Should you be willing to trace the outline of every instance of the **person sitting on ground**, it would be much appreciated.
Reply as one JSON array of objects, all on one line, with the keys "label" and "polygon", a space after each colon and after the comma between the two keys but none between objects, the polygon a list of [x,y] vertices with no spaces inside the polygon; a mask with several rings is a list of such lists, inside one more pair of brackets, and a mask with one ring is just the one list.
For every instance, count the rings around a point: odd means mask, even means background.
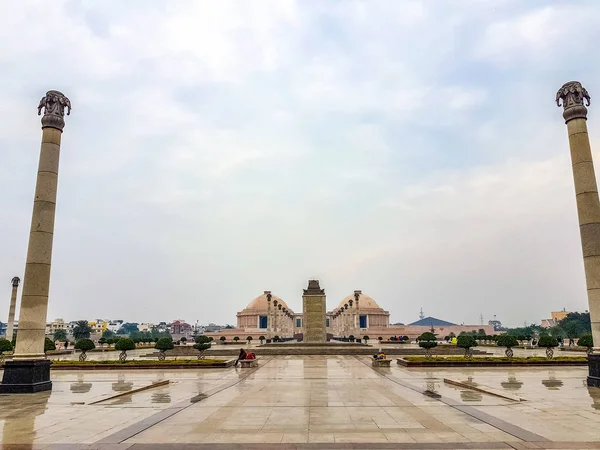
[{"label": "person sitting on ground", "polygon": [[242,348],[241,347],[240,352],[238,358],[235,362],[234,366],[237,367],[240,360],[245,360],[247,355],[244,349]]}]

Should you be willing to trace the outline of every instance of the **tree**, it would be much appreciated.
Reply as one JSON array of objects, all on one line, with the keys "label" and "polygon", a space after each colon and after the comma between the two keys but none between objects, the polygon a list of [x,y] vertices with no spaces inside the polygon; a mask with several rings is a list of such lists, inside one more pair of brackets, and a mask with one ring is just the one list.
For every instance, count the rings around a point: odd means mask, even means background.
[{"label": "tree", "polygon": [[115,333],[113,331],[109,330],[104,330],[102,334],[102,337],[106,339],[111,338],[115,336]]},{"label": "tree", "polygon": [[137,323],[124,323],[121,327],[117,332],[117,334],[125,335],[129,335],[133,333],[139,332],[138,325]]},{"label": "tree", "polygon": [[65,330],[63,329],[57,329],[53,334],[53,339],[56,343],[56,341],[62,342],[67,340],[67,334]]},{"label": "tree", "polygon": [[266,339],[264,335],[261,335],[259,338],[261,344],[263,344],[264,340]]},{"label": "tree", "polygon": [[232,339],[237,343],[238,342],[240,338],[237,336],[236,336]]},{"label": "tree", "polygon": [[425,349],[425,354],[427,358],[431,357],[431,350],[437,346],[437,339],[434,333],[429,332],[425,332],[417,338],[418,344],[420,347]]},{"label": "tree", "polygon": [[586,353],[589,355],[592,354],[593,350],[593,339],[592,334],[585,334],[579,338],[578,343],[579,346],[586,347],[587,349]]},{"label": "tree", "polygon": [[546,349],[546,355],[549,360],[553,357],[553,348],[558,346],[558,342],[556,338],[552,336],[546,335],[548,336],[540,336],[538,343],[539,348],[540,347],[545,347]]},{"label": "tree", "polygon": [[252,336],[248,336],[246,339],[248,342],[249,345],[253,339]]},{"label": "tree", "polygon": [[367,335],[365,335],[364,337],[363,335],[363,340],[364,340],[366,344],[368,344],[368,340],[371,338]]},{"label": "tree", "polygon": [[205,355],[205,351],[211,347],[211,338],[208,337],[203,335],[196,336],[194,348],[199,351],[198,359],[204,359]]},{"label": "tree", "polygon": [[173,341],[167,338],[161,338],[155,343],[155,348],[159,350],[159,354],[158,359],[160,361],[164,361],[166,356],[165,353],[166,350],[170,350],[174,348],[174,346]]},{"label": "tree", "polygon": [[4,353],[13,351],[13,347],[12,342],[4,338],[0,338],[0,361],[1,363],[4,359]]},{"label": "tree", "polygon": [[573,339],[583,335],[584,334],[591,333],[591,325],[590,316],[589,312],[584,313],[574,312],[575,313],[570,313],[563,319],[559,321],[557,325],[563,329],[566,333],[566,337]]},{"label": "tree", "polygon": [[74,349],[82,351],[79,357],[79,361],[84,361],[88,358],[86,352],[95,348],[95,346],[94,342],[90,339],[86,338],[83,338],[76,341]]},{"label": "tree", "polygon": [[180,340],[180,342],[185,343],[187,342],[187,338],[185,337],[181,337]]},{"label": "tree", "polygon": [[101,347],[105,344],[107,343],[107,339],[103,337],[101,337],[98,341],[98,342],[101,346]]},{"label": "tree", "polygon": [[472,348],[478,345],[476,340],[474,336],[470,335],[460,335],[457,339],[457,347],[464,348],[465,350],[465,358],[472,358]]},{"label": "tree", "polygon": [[123,363],[125,363],[127,356],[126,352],[130,350],[134,350],[136,348],[135,344],[131,339],[125,338],[124,339],[120,339],[116,342],[115,347],[115,349],[121,351],[120,355],[119,356],[119,360]]},{"label": "tree", "polygon": [[46,337],[45,336],[44,347],[44,353],[49,352],[47,351],[52,351],[56,350],[56,346],[55,344],[50,338]]},{"label": "tree", "polygon": [[513,358],[513,352],[512,347],[518,346],[518,342],[515,336],[507,334],[502,334],[497,336],[496,341],[497,345],[501,347],[506,347],[505,354],[508,358]]},{"label": "tree", "polygon": [[92,330],[89,324],[86,320],[79,320],[73,328],[72,334],[76,341],[77,340],[90,337]]},{"label": "tree", "polygon": [[222,336],[218,339],[223,343],[225,343],[226,339],[226,337],[224,336]]}]

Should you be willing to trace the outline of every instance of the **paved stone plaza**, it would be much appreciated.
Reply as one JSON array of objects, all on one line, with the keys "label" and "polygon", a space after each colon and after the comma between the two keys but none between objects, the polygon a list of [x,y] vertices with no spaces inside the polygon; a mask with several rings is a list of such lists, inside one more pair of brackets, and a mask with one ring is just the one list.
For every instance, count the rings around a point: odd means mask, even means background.
[{"label": "paved stone plaza", "polygon": [[[311,357],[262,358],[258,369],[157,370],[89,371],[52,371],[52,392],[0,396],[0,437],[6,448],[13,448],[9,444],[37,444],[20,448],[181,448],[186,443],[191,448],[570,448],[600,448],[600,389],[585,386],[586,367],[558,368],[515,368],[414,370],[392,365],[391,369],[372,369],[367,357]],[[522,401],[509,400],[482,392],[452,386],[443,382],[444,378],[462,382],[475,383],[481,388],[504,392],[509,397],[520,397]],[[169,385],[109,399],[116,395],[163,380],[171,380]]]}]

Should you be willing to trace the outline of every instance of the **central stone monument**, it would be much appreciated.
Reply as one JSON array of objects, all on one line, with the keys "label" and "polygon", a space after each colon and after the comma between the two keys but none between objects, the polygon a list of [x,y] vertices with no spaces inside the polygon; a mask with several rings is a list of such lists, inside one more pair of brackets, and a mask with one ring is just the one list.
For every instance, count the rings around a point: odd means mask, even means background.
[{"label": "central stone monument", "polygon": [[307,343],[325,343],[327,339],[326,324],[326,298],[325,291],[319,287],[319,280],[309,280],[308,284],[308,288],[304,290],[303,299],[303,312],[304,330],[303,341]]}]

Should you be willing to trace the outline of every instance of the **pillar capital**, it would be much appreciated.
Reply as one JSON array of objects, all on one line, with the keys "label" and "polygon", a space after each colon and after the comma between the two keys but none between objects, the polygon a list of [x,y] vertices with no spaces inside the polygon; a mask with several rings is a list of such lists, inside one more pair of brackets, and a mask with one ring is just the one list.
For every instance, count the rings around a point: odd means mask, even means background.
[{"label": "pillar capital", "polygon": [[12,278],[11,283],[13,288],[17,288],[18,287],[20,282],[20,278],[16,276]]},{"label": "pillar capital", "polygon": [[70,115],[71,107],[70,100],[65,95],[58,91],[54,90],[50,90],[46,94],[40,101],[38,108],[38,115],[41,115],[42,108],[44,110],[44,114],[41,120],[42,128],[54,128],[62,131],[65,124],[64,118],[65,112],[65,108],[67,108],[67,115]]},{"label": "pillar capital", "polygon": [[577,81],[571,81],[566,83],[557,91],[556,98],[557,107],[563,106],[563,116],[566,123],[573,119],[580,118],[587,119],[587,110],[586,106],[590,106],[590,97],[586,89]]}]

